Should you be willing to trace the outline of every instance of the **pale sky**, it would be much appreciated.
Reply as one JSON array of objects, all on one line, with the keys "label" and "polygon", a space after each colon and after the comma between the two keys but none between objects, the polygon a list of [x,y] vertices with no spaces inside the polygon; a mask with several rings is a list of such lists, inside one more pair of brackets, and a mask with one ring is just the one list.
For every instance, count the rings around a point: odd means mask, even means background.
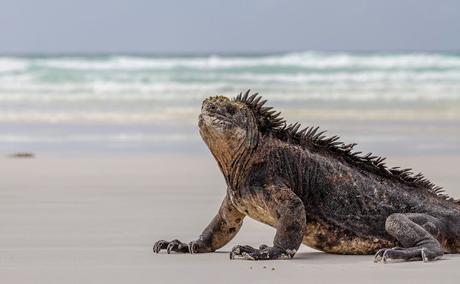
[{"label": "pale sky", "polygon": [[460,51],[460,0],[335,0],[302,1],[292,0],[185,0],[181,1],[129,0],[122,1],[112,0],[0,0],[0,53],[183,53],[246,53],[312,50],[379,51],[403,50],[408,51]]}]

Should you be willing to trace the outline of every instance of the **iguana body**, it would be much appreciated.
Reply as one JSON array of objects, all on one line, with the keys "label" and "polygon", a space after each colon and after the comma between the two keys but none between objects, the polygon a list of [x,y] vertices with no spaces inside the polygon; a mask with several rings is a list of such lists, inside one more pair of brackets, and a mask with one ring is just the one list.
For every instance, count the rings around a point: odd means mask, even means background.
[{"label": "iguana body", "polygon": [[299,131],[300,124],[286,125],[285,121],[269,108],[263,106],[265,102],[256,94],[249,97],[249,91],[232,100],[222,97],[213,97],[204,101],[199,121],[200,134],[218,163],[227,183],[227,194],[217,215],[196,241],[186,244],[179,241],[158,241],[153,250],[158,253],[162,248],[168,251],[197,253],[215,251],[227,243],[238,233],[245,215],[276,228],[273,247],[263,245],[258,249],[247,246],[237,246],[232,249],[231,257],[243,257],[249,259],[273,259],[293,256],[301,243],[326,252],[342,254],[376,254],[375,261],[394,259],[408,260],[412,259],[431,260],[442,256],[444,252],[455,253],[460,251],[460,204],[442,193],[440,188],[435,186],[420,174],[414,175],[408,170],[386,167],[382,158],[352,152],[354,144],[346,145],[337,141],[338,137],[327,138],[315,128],[306,128]]}]

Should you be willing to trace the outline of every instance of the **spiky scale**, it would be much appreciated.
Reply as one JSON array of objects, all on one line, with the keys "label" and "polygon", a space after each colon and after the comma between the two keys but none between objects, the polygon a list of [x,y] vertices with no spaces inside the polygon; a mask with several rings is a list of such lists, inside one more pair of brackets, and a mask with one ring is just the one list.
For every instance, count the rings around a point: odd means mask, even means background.
[{"label": "spiky scale", "polygon": [[255,93],[249,97],[247,101],[247,102],[251,104],[251,102],[252,104],[255,97],[256,97],[258,93]]},{"label": "spiky scale", "polygon": [[247,102],[247,99],[250,92],[250,89],[248,89],[245,93],[242,99],[244,102]]},{"label": "spiky scale", "polygon": [[341,138],[337,136],[333,136],[328,139],[326,140],[330,143],[332,143],[340,139]]},{"label": "spiky scale", "polygon": [[272,116],[272,119],[278,118],[281,114],[281,112],[277,112],[278,113],[274,113]]},{"label": "spiky scale", "polygon": [[253,105],[257,105],[259,101],[260,101],[262,97],[261,96],[257,96],[258,94],[259,93],[255,93],[256,97],[254,101],[252,103]]},{"label": "spiky scale", "polygon": [[294,125],[292,130],[290,131],[294,134],[298,132],[297,131],[300,127],[301,126],[297,121]]},{"label": "spiky scale", "polygon": [[312,131],[308,133],[310,137],[314,136],[317,131],[319,128],[320,127],[316,127],[310,130],[312,130]]},{"label": "spiky scale", "polygon": [[262,100],[262,101],[258,103],[255,107],[256,109],[260,110],[262,107],[267,101],[268,100]]},{"label": "spiky scale", "polygon": [[322,131],[318,133],[313,137],[313,139],[317,140],[321,140],[320,139],[324,133],[328,132],[326,131]]},{"label": "spiky scale", "polygon": [[308,129],[308,127],[306,127],[304,128],[297,133],[301,136],[303,136]]},{"label": "spiky scale", "polygon": [[333,142],[328,144],[332,147],[340,147],[338,146],[343,145],[343,142]]},{"label": "spiky scale", "polygon": [[265,114],[269,111],[273,109],[272,107],[264,107],[260,109],[260,113],[263,114]]}]

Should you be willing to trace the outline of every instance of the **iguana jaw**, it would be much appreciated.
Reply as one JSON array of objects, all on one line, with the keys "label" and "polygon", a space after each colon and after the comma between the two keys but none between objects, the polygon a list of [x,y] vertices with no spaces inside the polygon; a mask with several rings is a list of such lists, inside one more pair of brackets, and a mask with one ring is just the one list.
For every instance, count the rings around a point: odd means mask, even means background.
[{"label": "iguana jaw", "polygon": [[200,134],[202,138],[219,164],[224,175],[227,175],[231,170],[231,165],[239,154],[247,136],[246,129],[239,126],[238,116],[231,115],[226,111],[231,107],[235,107],[234,103],[223,97],[219,97],[217,98],[211,98],[204,101],[198,124],[200,130]]}]

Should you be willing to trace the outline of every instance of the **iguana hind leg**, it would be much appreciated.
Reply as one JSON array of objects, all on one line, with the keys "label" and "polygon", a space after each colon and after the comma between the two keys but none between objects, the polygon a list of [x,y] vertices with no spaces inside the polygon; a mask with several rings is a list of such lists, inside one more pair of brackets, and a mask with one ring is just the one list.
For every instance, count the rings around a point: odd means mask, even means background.
[{"label": "iguana hind leg", "polygon": [[198,240],[190,242],[189,244],[183,243],[178,240],[169,241],[161,240],[156,242],[153,247],[153,252],[158,253],[162,250],[166,250],[168,254],[172,252],[181,253],[202,253],[214,251],[228,243],[238,232],[242,225],[245,215],[238,211],[226,196],[222,203],[218,213],[211,222],[204,230],[198,239]]},{"label": "iguana hind leg", "polygon": [[292,258],[301,244],[306,226],[306,219],[304,205],[298,196],[288,188],[284,187],[269,186],[265,188],[260,188],[261,191],[268,191],[264,194],[259,192],[258,196],[262,199],[260,203],[264,206],[265,213],[276,219],[276,232],[273,244],[271,247],[265,245],[261,245],[258,249],[245,245],[238,245],[233,248],[230,254],[230,260],[239,257],[249,260],[265,260],[283,258]]},{"label": "iguana hind leg", "polygon": [[379,250],[375,256],[375,262],[393,260],[401,260],[405,261],[412,260],[416,260],[431,261],[443,255],[443,249],[438,239],[442,232],[442,225],[441,220],[432,216],[425,214],[402,214],[396,213],[389,216],[386,221],[385,226],[386,231],[400,242],[403,247],[398,247]]}]

